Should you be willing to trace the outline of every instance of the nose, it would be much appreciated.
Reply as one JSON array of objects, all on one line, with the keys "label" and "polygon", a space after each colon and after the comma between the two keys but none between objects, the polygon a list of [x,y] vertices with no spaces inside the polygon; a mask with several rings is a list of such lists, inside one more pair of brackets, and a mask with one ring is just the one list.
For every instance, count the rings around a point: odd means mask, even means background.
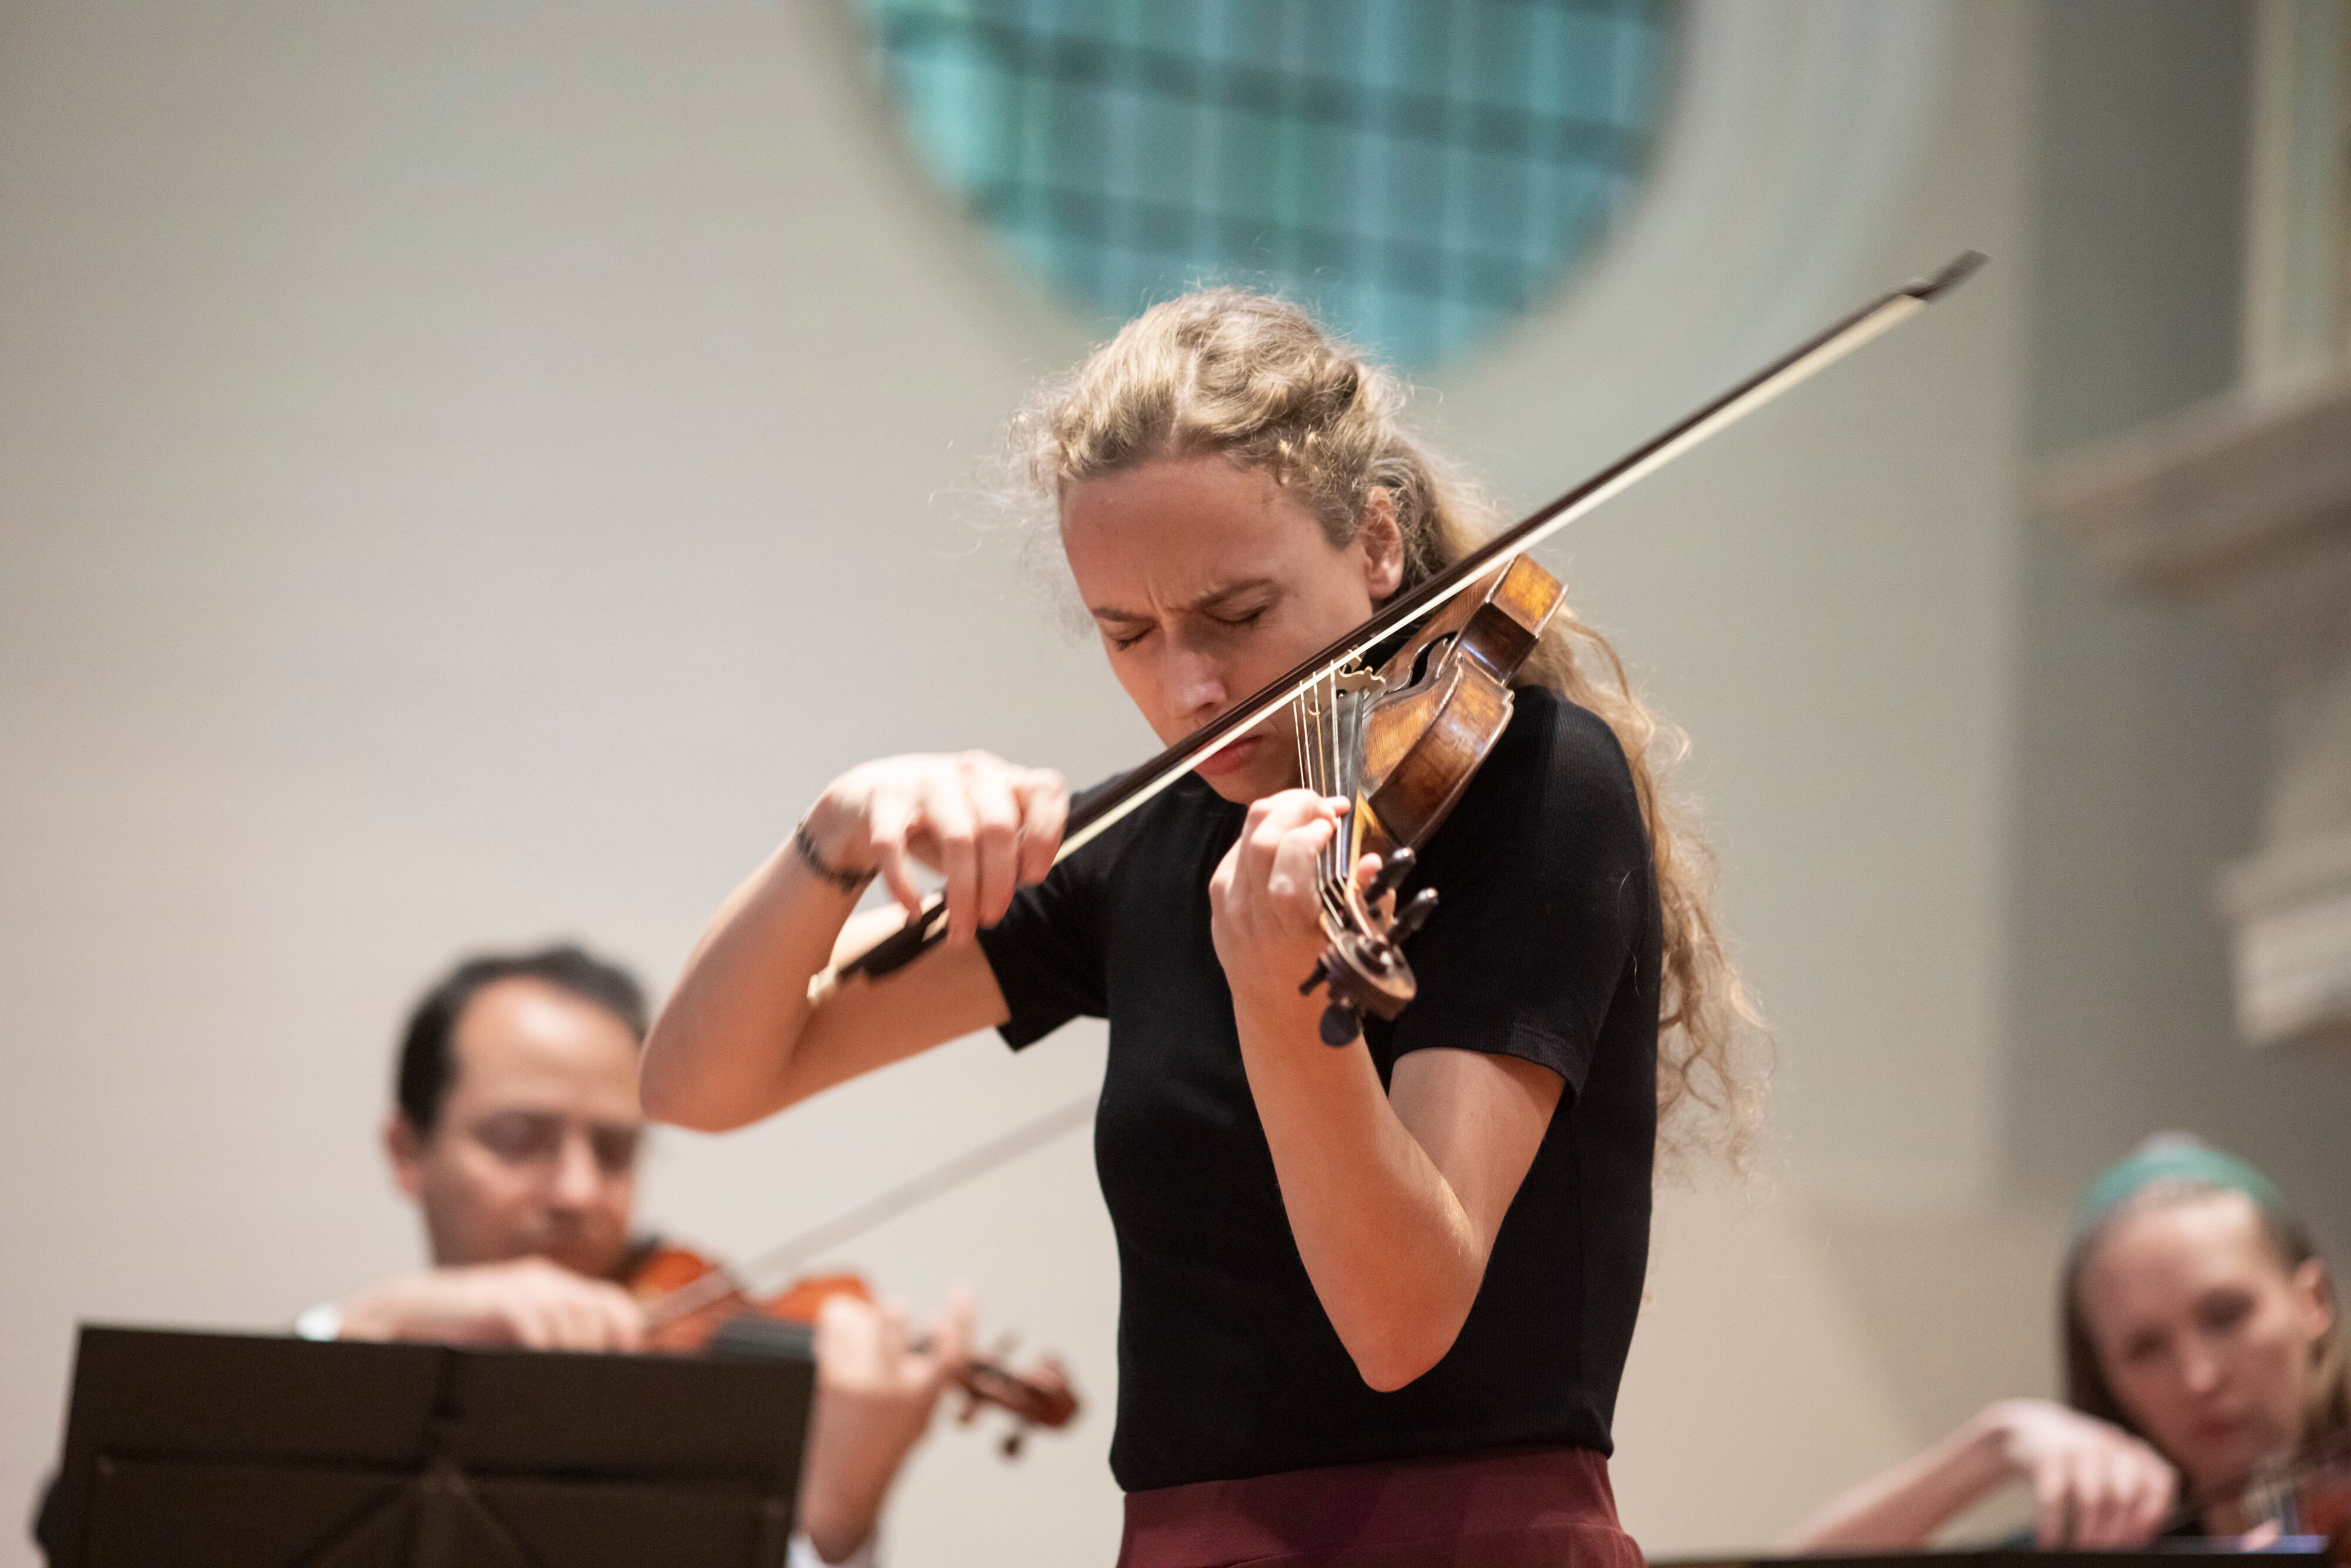
[{"label": "nose", "polygon": [[558,1156],[550,1198],[551,1207],[569,1210],[585,1210],[593,1207],[601,1195],[602,1174],[586,1129],[573,1128],[566,1132]]},{"label": "nose", "polygon": [[1184,721],[1186,727],[1194,727],[1222,711],[1229,701],[1229,689],[1217,662],[1201,650],[1189,647],[1172,647],[1163,674],[1163,689],[1171,712]]},{"label": "nose", "polygon": [[2208,1396],[2219,1388],[2223,1379],[2221,1359],[2211,1348],[2192,1338],[2181,1353],[2180,1373],[2184,1385],[2190,1394],[2199,1397]]}]

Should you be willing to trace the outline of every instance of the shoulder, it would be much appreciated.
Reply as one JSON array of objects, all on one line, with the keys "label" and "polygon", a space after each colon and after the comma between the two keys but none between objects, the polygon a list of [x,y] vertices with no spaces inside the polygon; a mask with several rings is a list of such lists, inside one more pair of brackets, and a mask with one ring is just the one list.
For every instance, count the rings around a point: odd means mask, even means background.
[{"label": "shoulder", "polygon": [[1624,749],[1605,720],[1550,687],[1526,687],[1516,692],[1511,721],[1473,778],[1447,823],[1426,847],[1421,859],[1432,876],[1455,881],[1483,876],[1537,888],[1596,877],[1618,883],[1648,865],[1650,846],[1640,800]]},{"label": "shoulder", "polygon": [[1515,691],[1513,716],[1488,764],[1499,781],[1514,785],[1526,809],[1542,815],[1566,810],[1588,821],[1641,823],[1639,794],[1623,747],[1614,729],[1598,715],[1550,686],[1528,686]]},{"label": "shoulder", "polygon": [[1514,690],[1514,717],[1504,739],[1543,747],[1553,762],[1595,772],[1631,787],[1630,770],[1619,738],[1604,718],[1552,686],[1530,685]]}]

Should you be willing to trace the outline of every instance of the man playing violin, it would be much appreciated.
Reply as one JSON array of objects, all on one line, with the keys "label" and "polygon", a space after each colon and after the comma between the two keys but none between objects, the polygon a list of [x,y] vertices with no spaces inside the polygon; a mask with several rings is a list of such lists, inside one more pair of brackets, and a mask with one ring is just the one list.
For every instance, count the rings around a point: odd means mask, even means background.
[{"label": "man playing violin", "polygon": [[[1752,1102],[1736,1060],[1740,992],[1711,925],[1704,854],[1655,780],[1657,727],[1598,638],[1562,612],[1517,675],[1514,716],[1401,892],[1443,894],[1410,950],[1419,994],[1400,1015],[1324,1031],[1324,999],[1299,989],[1325,950],[1325,854],[1351,804],[1301,787],[1300,730],[1280,713],[1055,864],[1071,803],[1057,776],[984,756],[890,758],[843,773],[719,912],[655,1029],[643,1062],[646,1106],[659,1119],[710,1129],[737,1126],[962,1034],[992,1027],[1020,1050],[1081,1014],[1111,1021],[1095,1151],[1122,1261],[1119,1405],[1110,1461],[1128,1500],[1123,1568],[1194,1568],[1241,1561],[1639,1563],[1615,1520],[1605,1469],[1612,1409],[1642,1290],[1659,1115],[1686,1140],[1736,1144]],[[1398,384],[1280,300],[1216,289],[1147,310],[1016,424],[1016,444],[1116,678],[1165,744],[1192,734],[1470,551],[1492,514],[1400,427]],[[829,969],[892,930],[897,912],[852,917],[859,889],[877,875],[912,913],[917,861],[945,876],[946,941],[891,974],[840,979]]]},{"label": "man playing violin", "polygon": [[[298,1330],[311,1337],[501,1344],[577,1351],[633,1351],[644,1337],[644,1312],[624,1283],[646,1245],[631,1238],[643,1121],[636,1084],[647,1009],[638,984],[625,972],[571,946],[519,955],[478,956],[462,963],[416,1005],[399,1053],[395,1102],[382,1134],[397,1186],[419,1208],[433,1261],[430,1268],[384,1280],[302,1315]],[[942,1387],[968,1341],[968,1306],[959,1303],[939,1320],[918,1352],[897,1312],[838,1296],[827,1301],[816,1327],[819,1396],[800,1496],[800,1526],[825,1562],[842,1561],[867,1542],[892,1480],[927,1426]]]}]

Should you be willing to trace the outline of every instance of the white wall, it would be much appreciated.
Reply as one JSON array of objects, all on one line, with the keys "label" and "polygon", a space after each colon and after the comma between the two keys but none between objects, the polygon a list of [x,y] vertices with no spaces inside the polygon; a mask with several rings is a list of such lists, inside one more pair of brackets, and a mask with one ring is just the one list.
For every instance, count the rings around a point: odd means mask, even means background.
[{"label": "white wall", "polygon": [[[1148,748],[1093,655],[1060,639],[1006,549],[968,527],[974,467],[1025,386],[1080,350],[1081,333],[1000,273],[896,151],[831,5],[8,3],[0,5],[0,1511],[47,1464],[77,1319],[264,1325],[417,1256],[372,1145],[396,1019],[434,967],[471,946],[577,933],[666,980],[716,901],[841,766],[888,749],[981,745],[1092,778]],[[1508,495],[1537,500],[1848,302],[1974,244],[2002,260],[1950,303],[1593,518],[1549,556],[1698,744],[1692,772],[1718,822],[1727,907],[1782,1040],[1779,1183],[1768,1198],[1671,1196],[1621,1419],[1620,1495],[1653,1551],[1754,1542],[1976,1401],[2046,1376],[2042,1312],[2048,1195],[1999,1202],[2015,1096],[2010,1075],[2022,465],[2036,26],[2021,5],[1881,6],[1792,5],[1744,33],[1716,6],[1704,113],[1749,94],[1789,126],[1755,142],[1760,165],[1824,172],[1779,214],[1728,212],[1717,234],[1643,217],[1602,273],[1495,352],[1430,381],[1430,419]],[[969,1278],[988,1322],[1068,1354],[1095,1404],[1085,1423],[1008,1468],[974,1437],[944,1431],[916,1462],[892,1524],[897,1563],[1094,1563],[1114,1542],[1118,1503],[1102,1461],[1113,1371],[1113,1255],[1080,1136],[851,1249],[850,1260],[919,1306]],[[1092,1082],[1101,1038],[1080,1030],[1021,1060],[972,1040],[728,1139],[665,1136],[651,1167],[650,1218],[722,1251],[750,1252]],[[1886,69],[1778,81],[1740,63],[1772,33],[1884,54]],[[1850,125],[1813,110],[1853,94]]]},{"label": "white wall", "polygon": [[[2018,1188],[2061,1194],[2152,1125],[2189,1125],[2264,1163],[2304,1207],[2335,1259],[2351,1250],[2351,1186],[2344,1183],[2343,1129],[2351,1124],[2351,1071],[2341,1053],[2235,1050],[2222,925],[2211,888],[2215,867],[2252,853],[2269,746],[2261,692],[2228,639],[2171,608],[2107,594],[2052,538],[2033,537],[2020,587],[2022,645],[2013,942],[2015,958],[2008,1172]],[[2037,183],[2031,438],[2039,455],[2093,440],[2228,387],[2236,378],[2251,21],[2248,7],[2072,0],[2049,9],[2043,57],[2043,147]]]}]

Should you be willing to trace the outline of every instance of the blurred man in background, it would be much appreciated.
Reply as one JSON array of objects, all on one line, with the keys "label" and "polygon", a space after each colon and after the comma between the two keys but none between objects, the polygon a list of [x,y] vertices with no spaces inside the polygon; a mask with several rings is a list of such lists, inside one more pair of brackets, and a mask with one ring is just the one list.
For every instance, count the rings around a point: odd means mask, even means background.
[{"label": "blurred man in background", "polygon": [[[644,1313],[626,1281],[650,1244],[631,1239],[643,1122],[637,1097],[638,1057],[648,1019],[643,992],[628,973],[574,946],[468,958],[425,995],[413,1013],[399,1054],[395,1103],[382,1134],[397,1185],[419,1207],[433,1266],[383,1281],[302,1314],[297,1331],[316,1339],[414,1340],[585,1351],[636,1349],[643,1336]],[[836,1297],[817,1323],[818,1402],[801,1486],[799,1522],[820,1557],[836,1563],[865,1548],[892,1479],[927,1427],[939,1393],[968,1342],[968,1306],[956,1305],[935,1324],[922,1353],[883,1309]]]}]

